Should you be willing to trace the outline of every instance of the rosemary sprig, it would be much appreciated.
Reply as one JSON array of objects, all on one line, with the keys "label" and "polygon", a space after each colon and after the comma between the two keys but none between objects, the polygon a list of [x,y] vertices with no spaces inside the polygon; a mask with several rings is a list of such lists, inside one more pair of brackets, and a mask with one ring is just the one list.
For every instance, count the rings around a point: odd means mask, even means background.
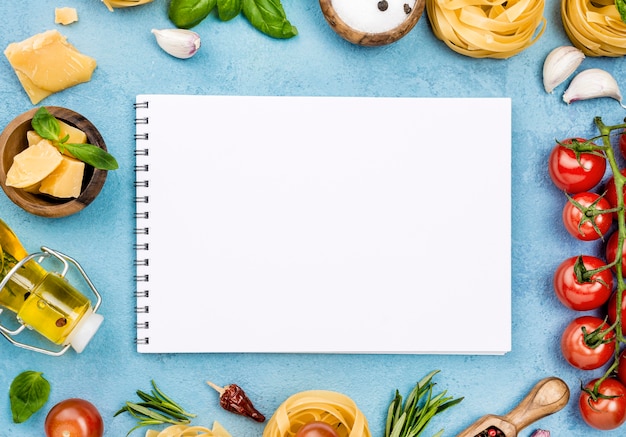
[{"label": "rosemary sprig", "polygon": [[124,406],[114,414],[114,417],[125,412],[127,412],[137,420],[137,424],[127,433],[127,436],[137,429],[145,426],[149,426],[165,424],[190,424],[190,419],[197,416],[186,411],[179,405],[161,390],[157,386],[153,380],[151,380],[152,387],[151,394],[137,389],[136,394],[142,400],[139,402],[126,402]]},{"label": "rosemary sprig", "polygon": [[[389,406],[385,429],[385,437],[415,437],[420,436],[430,421],[434,416],[455,405],[461,402],[463,398],[454,399],[452,396],[446,396],[446,391],[433,396],[433,390],[435,383],[431,380],[440,370],[434,370],[417,383],[413,390],[410,393],[403,405],[403,399],[398,390],[396,390],[394,398]],[[439,437],[444,433],[442,428],[434,437]]]}]

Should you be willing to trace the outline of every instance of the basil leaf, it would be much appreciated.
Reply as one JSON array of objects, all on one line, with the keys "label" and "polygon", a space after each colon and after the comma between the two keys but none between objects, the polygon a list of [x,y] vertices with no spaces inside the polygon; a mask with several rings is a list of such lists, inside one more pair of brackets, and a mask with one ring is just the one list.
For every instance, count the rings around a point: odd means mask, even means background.
[{"label": "basil leaf", "polygon": [[217,0],[218,16],[223,21],[228,21],[232,19],[237,16],[241,12],[242,6],[242,0]]},{"label": "basil leaf", "polygon": [[616,7],[620,15],[622,22],[626,23],[626,0],[615,0]]},{"label": "basil leaf", "polygon": [[288,21],[280,0],[243,0],[243,14],[256,29],[269,36],[283,39],[290,38],[298,34],[297,28]]},{"label": "basil leaf", "polygon": [[50,391],[50,383],[43,377],[41,372],[31,371],[25,371],[18,375],[11,384],[9,394],[12,414],[14,423],[20,423],[24,422],[28,419],[36,412],[44,406],[48,399]]},{"label": "basil leaf", "polygon": [[195,26],[205,19],[216,6],[217,0],[172,0],[168,7],[168,17],[176,27],[181,28],[188,29]]},{"label": "basil leaf", "polygon": [[109,170],[114,170],[118,168],[118,163],[114,157],[104,150],[96,146],[89,144],[80,144],[67,143],[58,145],[62,150],[66,150],[76,158],[98,169]]},{"label": "basil leaf", "polygon": [[53,115],[49,113],[45,107],[40,107],[36,112],[31,122],[31,125],[38,135],[45,139],[52,141],[59,141],[60,129],[60,125],[57,119]]}]

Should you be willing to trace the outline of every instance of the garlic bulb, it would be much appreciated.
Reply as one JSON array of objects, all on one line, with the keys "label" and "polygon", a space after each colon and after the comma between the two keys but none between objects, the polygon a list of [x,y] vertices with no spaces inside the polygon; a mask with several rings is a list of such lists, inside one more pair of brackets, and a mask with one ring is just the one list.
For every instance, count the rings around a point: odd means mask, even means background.
[{"label": "garlic bulb", "polygon": [[543,67],[543,82],[546,93],[552,93],[553,90],[562,83],[575,71],[585,58],[584,53],[576,47],[570,46],[561,46],[552,50],[545,59]]},{"label": "garlic bulb", "polygon": [[617,100],[622,106],[622,96],[618,84],[612,75],[606,71],[598,68],[584,70],[576,75],[572,80],[569,86],[563,96],[563,100],[568,104],[574,101],[603,97],[609,97]]},{"label": "garlic bulb", "polygon": [[176,29],[165,29],[161,30],[153,29],[151,32],[155,35],[158,45],[167,53],[175,57],[183,59],[189,58],[197,52],[201,45],[201,40],[199,35],[191,30],[174,28]]},{"label": "garlic bulb", "polygon": [[533,437],[550,437],[550,432],[547,430],[538,429],[530,436]]}]

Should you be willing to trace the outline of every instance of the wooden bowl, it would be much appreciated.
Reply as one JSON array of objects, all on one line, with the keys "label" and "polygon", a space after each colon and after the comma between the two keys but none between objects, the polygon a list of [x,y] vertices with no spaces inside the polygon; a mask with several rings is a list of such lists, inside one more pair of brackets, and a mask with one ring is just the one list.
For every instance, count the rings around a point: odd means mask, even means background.
[{"label": "wooden bowl", "polygon": [[[355,24],[348,24],[349,20],[346,16],[342,17],[338,12],[333,5],[333,0],[319,0],[321,9],[326,20],[332,29],[339,35],[346,40],[354,44],[365,46],[380,46],[389,44],[398,40],[407,34],[416,24],[422,15],[425,5],[425,0],[407,0],[405,4],[409,4],[415,1],[414,5],[403,21],[391,28],[379,31],[367,31],[362,29],[358,29]],[[357,8],[362,8],[362,2],[354,2]],[[393,6],[397,6],[396,2]]]},{"label": "wooden bowl", "polygon": [[[27,131],[32,130],[31,121],[38,108],[34,108],[18,116],[9,123],[0,136],[0,185],[8,197],[16,204],[28,212],[39,216],[57,218],[71,215],[80,211],[92,202],[100,192],[106,179],[107,171],[94,168],[86,164],[80,195],[76,198],[65,199],[57,198],[43,194],[34,194],[18,188],[11,187],[6,185],[6,175],[13,162],[13,157],[27,148]],[[55,117],[81,130],[86,134],[88,142],[106,151],[106,145],[100,133],[92,123],[80,114],[66,108],[51,106],[46,106],[47,110]]]}]

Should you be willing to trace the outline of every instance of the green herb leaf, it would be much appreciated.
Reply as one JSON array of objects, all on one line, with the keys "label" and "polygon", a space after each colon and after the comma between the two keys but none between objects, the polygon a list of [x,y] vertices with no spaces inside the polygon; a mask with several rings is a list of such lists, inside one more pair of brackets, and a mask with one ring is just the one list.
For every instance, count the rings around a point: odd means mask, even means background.
[{"label": "green herb leaf", "polygon": [[[435,415],[462,401],[463,398],[455,399],[451,397],[446,397],[446,391],[440,393],[433,397],[433,389],[435,385],[432,381],[433,376],[440,371],[436,370],[427,375],[416,384],[404,403],[402,398],[397,389],[393,400],[388,409],[387,419],[385,425],[385,437],[416,437],[420,436],[428,424]],[[441,435],[443,430],[436,434]]]},{"label": "green herb leaf", "polygon": [[626,22],[626,0],[615,0],[616,7],[620,15],[621,19],[625,24]]},{"label": "green herb leaf", "polygon": [[63,143],[58,146],[61,150],[66,150],[74,157],[98,169],[109,170],[114,170],[119,167],[115,158],[104,150],[96,146],[89,144],[81,144]]},{"label": "green herb leaf", "polygon": [[239,15],[242,9],[242,0],[217,0],[217,6],[219,19],[223,21],[228,21]]},{"label": "green herb leaf", "polygon": [[18,375],[11,384],[9,394],[12,414],[14,423],[20,423],[24,422],[45,405],[49,397],[50,389],[50,383],[43,377],[41,372],[31,371],[25,371]]},{"label": "green herb leaf", "polygon": [[51,114],[48,111],[45,107],[40,107],[36,112],[31,122],[32,127],[36,131],[38,135],[45,139],[55,142],[59,141],[60,129],[60,125],[57,119]]},{"label": "green herb leaf", "polygon": [[168,17],[176,27],[187,29],[194,27],[206,18],[215,7],[217,3],[217,0],[171,0],[168,7]]},{"label": "green herb leaf", "polygon": [[269,36],[282,39],[290,38],[298,34],[297,28],[288,21],[280,0],[243,0],[243,14],[256,29]]}]

